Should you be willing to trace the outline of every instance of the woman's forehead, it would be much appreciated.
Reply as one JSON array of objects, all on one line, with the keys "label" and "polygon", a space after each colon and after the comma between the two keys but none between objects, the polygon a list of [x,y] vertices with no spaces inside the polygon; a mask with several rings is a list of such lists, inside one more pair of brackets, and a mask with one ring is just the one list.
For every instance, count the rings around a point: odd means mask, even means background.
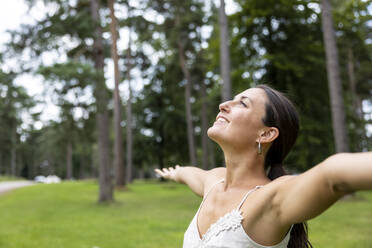
[{"label": "woman's forehead", "polygon": [[266,102],[266,98],[267,98],[266,94],[264,90],[259,88],[250,88],[242,92],[235,96],[235,98],[247,97],[251,100],[255,102],[259,102],[264,103]]}]

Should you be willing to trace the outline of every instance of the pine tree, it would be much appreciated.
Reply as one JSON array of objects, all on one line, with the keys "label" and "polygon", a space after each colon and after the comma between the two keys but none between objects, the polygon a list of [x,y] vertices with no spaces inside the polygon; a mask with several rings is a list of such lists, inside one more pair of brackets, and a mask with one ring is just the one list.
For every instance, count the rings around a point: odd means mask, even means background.
[{"label": "pine tree", "polygon": [[322,12],[322,25],[325,48],[326,52],[327,68],[328,81],[332,113],[333,133],[335,141],[336,148],[336,152],[349,152],[348,136],[346,126],[345,108],[344,104],[340,74],[339,64],[338,57],[338,52],[336,44],[334,28],[333,29],[332,10],[331,4],[329,0],[321,0]]}]

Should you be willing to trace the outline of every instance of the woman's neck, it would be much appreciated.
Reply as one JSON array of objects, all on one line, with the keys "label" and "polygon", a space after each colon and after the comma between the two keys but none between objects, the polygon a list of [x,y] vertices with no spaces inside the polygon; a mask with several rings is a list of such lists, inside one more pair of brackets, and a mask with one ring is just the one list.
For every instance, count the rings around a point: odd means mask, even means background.
[{"label": "woman's neck", "polygon": [[241,152],[236,153],[230,152],[224,152],[225,158],[226,167],[225,190],[236,188],[236,189],[241,188],[251,187],[257,185],[261,185],[266,184],[270,182],[270,178],[267,178],[264,166],[264,156],[256,153],[258,152],[250,152],[248,151],[243,153]]}]

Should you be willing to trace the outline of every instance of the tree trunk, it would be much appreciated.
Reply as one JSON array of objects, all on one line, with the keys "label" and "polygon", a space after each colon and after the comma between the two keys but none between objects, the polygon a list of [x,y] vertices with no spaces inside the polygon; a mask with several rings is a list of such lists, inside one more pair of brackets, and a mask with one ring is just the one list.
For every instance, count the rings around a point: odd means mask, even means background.
[{"label": "tree trunk", "polygon": [[338,53],[336,45],[334,29],[333,28],[332,12],[331,5],[329,0],[321,0],[322,8],[322,23],[323,35],[326,53],[327,67],[328,82],[330,94],[330,98],[332,114],[333,132],[335,140],[336,150],[337,153],[349,151],[347,131],[346,126],[346,122],[342,89],[338,59]]},{"label": "tree trunk", "polygon": [[194,135],[194,130],[192,120],[191,101],[190,103],[191,95],[191,77],[187,67],[185,58],[184,49],[182,42],[179,39],[178,43],[179,53],[180,65],[182,69],[186,81],[185,88],[185,101],[186,113],[187,129],[188,141],[189,153],[190,161],[193,166],[197,165],[195,148]]},{"label": "tree trunk", "polygon": [[353,106],[354,111],[357,117],[362,120],[363,119],[362,104],[356,90],[356,83],[354,67],[354,58],[353,51],[351,47],[349,47],[348,50],[348,58],[347,67],[349,82],[349,84],[352,96]]},{"label": "tree trunk", "polygon": [[92,150],[91,157],[91,174],[92,178],[96,178],[100,175],[98,175],[98,170],[99,164],[97,167],[97,162],[96,149],[93,148]]},{"label": "tree trunk", "polygon": [[118,61],[117,42],[117,27],[114,6],[114,0],[109,0],[108,3],[110,11],[110,19],[111,17],[110,30],[112,39],[111,54],[114,65],[114,79],[115,83],[114,96],[114,142],[114,162],[115,178],[115,182],[116,186],[125,186],[125,170],[123,160],[123,150],[122,146],[123,144],[122,140],[121,117],[121,102],[120,98],[119,89],[120,78]]},{"label": "tree trunk", "polygon": [[28,179],[33,179],[35,175],[34,170],[36,162],[35,164],[35,157],[33,153],[29,159],[28,174]]},{"label": "tree trunk", "polygon": [[[165,136],[164,125],[161,125],[160,124],[158,132],[159,131],[160,142],[157,144],[158,150],[157,154],[158,160],[159,168],[164,168],[164,160],[165,140]],[[158,103],[159,109],[163,108],[162,100],[158,98]]]},{"label": "tree trunk", "polygon": [[5,174],[4,172],[3,159],[3,155],[1,151],[0,154],[0,174]]},{"label": "tree trunk", "polygon": [[66,165],[66,179],[71,180],[73,176],[72,167],[72,145],[70,141],[67,144],[67,148]]},{"label": "tree trunk", "polygon": [[94,92],[96,100],[97,112],[97,128],[98,142],[99,164],[99,195],[98,202],[108,202],[113,201],[113,195],[112,174],[110,162],[109,136],[108,127],[109,127],[108,120],[108,112],[107,107],[108,103],[108,99],[104,76],[104,60],[102,36],[102,31],[99,14],[99,0],[91,0],[91,13],[95,28],[94,33],[93,54],[94,64],[97,74],[97,78],[95,82]]},{"label": "tree trunk", "polygon": [[56,171],[55,166],[56,168],[53,158],[49,158],[48,161],[48,165],[46,170],[48,175],[55,175],[55,169]]},{"label": "tree trunk", "polygon": [[139,168],[138,173],[138,179],[142,179],[141,180],[145,179],[145,172],[144,168]]},{"label": "tree trunk", "polygon": [[362,102],[358,94],[356,89],[356,85],[357,83],[355,78],[354,63],[354,58],[353,51],[351,47],[349,47],[348,50],[348,54],[347,69],[349,81],[349,85],[352,97],[353,107],[354,113],[357,118],[362,124],[361,128],[357,128],[358,139],[360,139],[359,143],[358,141],[359,147],[358,151],[363,151],[364,147],[368,149],[368,139],[366,135],[366,131],[364,123],[364,117],[362,105]]},{"label": "tree trunk", "polygon": [[126,179],[128,183],[132,181],[133,177],[133,145],[132,124],[132,107],[131,103],[132,99],[131,78],[130,74],[132,65],[131,62],[131,33],[129,33],[128,51],[127,58],[127,72],[128,88],[129,94],[127,102],[126,111],[127,123],[126,127],[127,141],[126,152],[127,164]]},{"label": "tree trunk", "polygon": [[227,17],[225,11],[225,4],[224,0],[220,0],[219,16],[220,38],[220,66],[222,81],[222,101],[224,102],[229,100],[232,98],[231,75],[230,62],[229,41],[228,26],[228,22]]},{"label": "tree trunk", "polygon": [[13,176],[17,176],[16,169],[16,155],[17,157],[16,150],[16,136],[17,136],[16,132],[16,128],[15,127],[12,131],[12,136],[11,153],[11,175]]},{"label": "tree trunk", "polygon": [[16,170],[16,149],[17,148],[13,147],[11,149],[11,175],[13,176],[17,176],[16,173],[17,175]]},{"label": "tree trunk", "polygon": [[207,104],[207,100],[206,87],[204,82],[202,82],[201,85],[201,96],[202,100],[201,113],[201,124],[202,152],[202,165],[203,169],[208,169],[209,167],[208,154],[208,137],[207,133],[208,127],[208,120],[207,115],[208,115],[207,111],[208,107]]},{"label": "tree trunk", "polygon": [[86,162],[84,161],[87,161],[83,158],[86,156],[80,155],[79,158],[79,165],[80,163],[79,172],[79,177],[77,178],[81,179],[85,179],[87,177],[86,174],[85,164]]}]

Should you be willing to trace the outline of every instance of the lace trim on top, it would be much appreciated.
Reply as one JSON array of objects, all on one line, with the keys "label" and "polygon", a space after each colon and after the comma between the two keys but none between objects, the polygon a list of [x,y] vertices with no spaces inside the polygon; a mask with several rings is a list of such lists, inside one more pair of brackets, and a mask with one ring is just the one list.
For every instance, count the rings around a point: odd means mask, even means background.
[{"label": "lace trim on top", "polygon": [[[234,209],[230,212],[229,212],[223,216],[216,222],[210,226],[206,233],[202,235],[202,239],[199,238],[199,244],[199,248],[207,247],[208,243],[212,238],[217,236],[223,232],[228,231],[234,231],[241,226],[245,235],[254,245],[264,248],[270,248],[281,247],[285,242],[287,246],[290,237],[290,233],[292,229],[293,225],[290,228],[288,232],[284,238],[277,244],[270,246],[266,246],[259,244],[253,240],[245,232],[241,224],[243,220],[242,212],[238,209]],[[198,232],[198,237],[200,236]]]},{"label": "lace trim on top", "polygon": [[241,213],[240,209],[243,204],[247,198],[249,194],[262,187],[263,186],[256,186],[252,189],[247,192],[237,207],[231,211],[227,213],[221,217],[214,223],[209,227],[205,234],[202,235],[201,240],[200,237],[199,230],[197,222],[198,216],[201,208],[205,200],[212,189],[218,184],[224,182],[224,178],[213,185],[207,193],[200,206],[197,212],[195,224],[199,239],[203,245],[208,242],[211,238],[217,236],[222,232],[230,230],[234,230],[241,226],[243,219],[242,213]]},{"label": "lace trim on top", "polygon": [[230,230],[234,230],[238,228],[240,226],[243,219],[242,214],[241,216],[241,211],[237,209],[235,209],[223,216],[216,222],[210,226],[206,233],[203,235],[201,240],[204,244],[204,242],[208,242],[212,237],[218,236],[221,232]]}]

